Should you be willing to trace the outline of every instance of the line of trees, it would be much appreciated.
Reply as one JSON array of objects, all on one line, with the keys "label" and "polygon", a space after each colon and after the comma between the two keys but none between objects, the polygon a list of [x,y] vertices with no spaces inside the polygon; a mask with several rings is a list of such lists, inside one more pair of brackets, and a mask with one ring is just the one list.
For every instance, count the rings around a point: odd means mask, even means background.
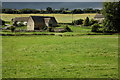
[{"label": "line of trees", "polygon": [[104,19],[102,24],[99,24],[94,20],[92,18],[91,22],[87,16],[86,19],[84,21],[81,19],[73,21],[73,23],[79,25],[83,24],[85,26],[89,26],[89,24],[92,28],[92,30],[90,31],[95,32],[116,32],[120,33],[120,1],[116,2],[105,2],[103,3],[103,7],[102,11],[101,11],[104,16],[105,19]]},{"label": "line of trees", "polygon": [[7,9],[9,8],[2,9],[2,13],[11,14],[25,14],[36,13],[34,14],[38,13],[43,14],[51,13],[55,13],[58,14],[56,13],[63,14],[76,14],[89,13],[99,13],[102,11],[98,9],[89,8],[83,9],[76,9],[70,10],[67,8],[54,9],[50,7],[47,7],[46,10],[39,9],[41,10],[35,9],[31,9],[27,8],[21,9]]},{"label": "line of trees", "polygon": [[98,21],[93,19],[89,19],[89,17],[84,18],[86,19],[80,19],[72,21],[72,25],[81,25],[86,26],[90,26],[96,23],[98,23]]}]

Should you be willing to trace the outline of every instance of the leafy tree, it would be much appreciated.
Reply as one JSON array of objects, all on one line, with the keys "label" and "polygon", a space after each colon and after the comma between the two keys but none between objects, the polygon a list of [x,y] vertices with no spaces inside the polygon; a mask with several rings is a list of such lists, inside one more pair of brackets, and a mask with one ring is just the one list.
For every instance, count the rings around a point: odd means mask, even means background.
[{"label": "leafy tree", "polygon": [[103,6],[103,10],[102,11],[105,18],[104,23],[104,25],[105,29],[103,30],[108,31],[115,31],[120,32],[120,1],[118,2],[104,2]]},{"label": "leafy tree", "polygon": [[60,8],[59,13],[60,13],[64,14],[65,12],[65,8]]},{"label": "leafy tree", "polygon": [[5,25],[5,21],[2,20],[2,25]]},{"label": "leafy tree", "polygon": [[100,14],[101,12],[101,10],[97,9],[95,9],[95,12]]},{"label": "leafy tree", "polygon": [[2,9],[2,13],[14,14],[12,13],[14,13],[14,9],[13,9],[5,8],[7,9]]},{"label": "leafy tree", "polygon": [[70,8],[65,8],[66,11],[70,10],[68,9]]},{"label": "leafy tree", "polygon": [[78,19],[80,20],[75,20],[71,23],[77,25],[82,25],[84,20],[82,19]]},{"label": "leafy tree", "polygon": [[46,10],[48,13],[52,13],[52,8],[51,7],[47,7]]},{"label": "leafy tree", "polygon": [[64,11],[66,9],[64,8],[60,8],[60,11]]},{"label": "leafy tree", "polygon": [[35,9],[23,8],[25,9],[21,9],[20,8],[19,13],[39,13],[40,11]]},{"label": "leafy tree", "polygon": [[[43,10],[39,9],[41,10],[35,9],[24,8],[22,9],[14,9],[4,8],[2,9],[2,13],[13,14],[21,14],[25,13],[23,14],[36,13],[42,13],[40,14],[47,13],[55,13],[68,14],[72,14],[70,13],[75,14],[88,13],[98,13],[101,11],[98,9],[87,8],[82,10],[83,9],[78,9],[70,10],[67,8],[53,9],[51,7],[47,7],[46,10]],[[69,10],[69,11],[68,12],[68,10]]]},{"label": "leafy tree", "polygon": [[15,27],[13,26],[10,27],[12,33],[13,32],[15,31]]},{"label": "leafy tree", "polygon": [[87,9],[83,9],[84,13],[95,13],[95,9],[94,11],[93,8],[85,8]]},{"label": "leafy tree", "polygon": [[97,32],[99,30],[100,26],[98,23],[96,23],[92,25],[92,30],[90,31],[94,32]]},{"label": "leafy tree", "polygon": [[98,21],[93,19],[91,19],[90,24],[91,25],[96,24],[94,23],[98,23]]},{"label": "leafy tree", "polygon": [[75,9],[71,11],[71,13],[75,14],[79,14],[84,12],[80,9]]},{"label": "leafy tree", "polygon": [[90,21],[89,23],[89,17],[85,17],[87,18],[85,19],[83,24],[85,25],[83,26],[89,26]]},{"label": "leafy tree", "polygon": [[67,32],[72,32],[72,31],[66,24],[65,29]]},{"label": "leafy tree", "polygon": [[41,14],[45,13],[45,11],[41,9],[40,12]]}]

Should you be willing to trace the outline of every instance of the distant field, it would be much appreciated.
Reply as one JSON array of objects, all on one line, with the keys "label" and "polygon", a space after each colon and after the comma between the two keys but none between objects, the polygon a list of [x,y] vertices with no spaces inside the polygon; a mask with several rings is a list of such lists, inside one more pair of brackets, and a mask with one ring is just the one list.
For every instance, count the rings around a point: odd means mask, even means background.
[{"label": "distant field", "polygon": [[94,18],[95,14],[73,14],[73,16],[72,18],[72,14],[0,14],[2,15],[2,19],[6,21],[10,21],[12,18],[19,17],[29,17],[30,15],[37,16],[54,16],[57,20],[59,23],[71,23],[73,18],[73,21],[74,20],[79,19],[83,19],[87,17],[92,18]]},{"label": "distant field", "polygon": [[117,78],[118,70],[117,60],[118,54],[118,36],[116,35],[88,35],[84,36],[71,36],[67,37],[55,36],[3,36],[2,40],[3,44],[2,49],[3,49],[2,60],[2,77],[5,78]]}]

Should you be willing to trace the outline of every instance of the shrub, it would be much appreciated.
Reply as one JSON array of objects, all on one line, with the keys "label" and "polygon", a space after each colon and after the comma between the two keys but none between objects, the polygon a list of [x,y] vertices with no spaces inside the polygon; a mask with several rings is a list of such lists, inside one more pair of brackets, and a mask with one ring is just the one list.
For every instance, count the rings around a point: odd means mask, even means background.
[{"label": "shrub", "polygon": [[89,18],[90,17],[86,17],[86,19],[84,21],[83,25],[85,26],[89,26],[90,23]]},{"label": "shrub", "polygon": [[97,32],[99,30],[100,26],[98,23],[96,23],[92,25],[92,30],[90,31],[94,32]]},{"label": "shrub", "polygon": [[14,33],[15,28],[16,27],[12,26],[10,28],[12,33],[13,31]]},{"label": "shrub", "polygon": [[67,26],[66,25],[65,30],[68,32],[72,32],[72,30]]},{"label": "shrub", "polygon": [[48,31],[50,32],[54,32],[54,31],[53,27],[48,27]]},{"label": "shrub", "polygon": [[2,20],[2,25],[5,25],[5,21]]},{"label": "shrub", "polygon": [[84,20],[82,19],[78,19],[80,20],[75,20],[71,23],[77,25],[82,25]]},{"label": "shrub", "polygon": [[94,23],[98,23],[98,21],[93,19],[91,19],[90,24],[91,25],[96,24]]}]

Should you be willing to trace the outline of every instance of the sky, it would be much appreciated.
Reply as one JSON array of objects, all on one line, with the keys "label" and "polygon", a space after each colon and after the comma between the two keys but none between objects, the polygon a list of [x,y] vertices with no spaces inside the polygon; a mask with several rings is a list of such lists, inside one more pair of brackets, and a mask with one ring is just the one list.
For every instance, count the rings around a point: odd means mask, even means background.
[{"label": "sky", "polygon": [[3,5],[3,8],[20,9],[26,8],[39,9],[46,9],[46,7],[52,7],[54,9],[59,9],[64,7],[65,8],[73,9],[77,9],[81,8],[79,9],[90,8],[101,9],[103,4],[102,2],[3,2],[2,7]]},{"label": "sky", "polygon": [[116,0],[0,0],[0,1],[5,2],[98,2],[111,1],[118,1]]}]

